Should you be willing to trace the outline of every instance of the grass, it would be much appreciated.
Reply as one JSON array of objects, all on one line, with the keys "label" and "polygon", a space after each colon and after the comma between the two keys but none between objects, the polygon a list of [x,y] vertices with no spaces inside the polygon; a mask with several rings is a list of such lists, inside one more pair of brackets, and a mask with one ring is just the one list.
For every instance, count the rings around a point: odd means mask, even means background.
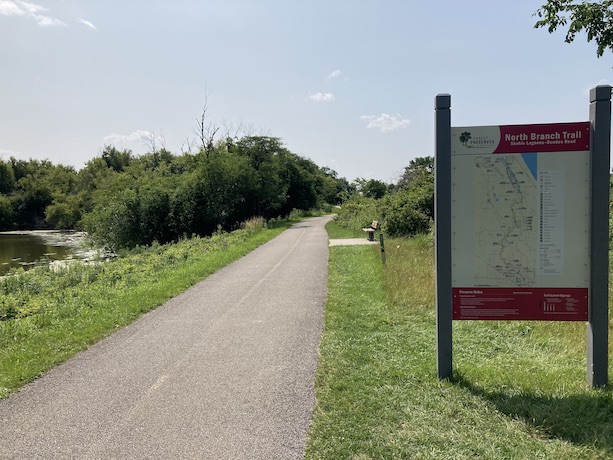
[{"label": "grass", "polygon": [[229,263],[241,257],[282,232],[291,223],[278,221],[272,229],[262,229],[263,223],[256,228],[250,226],[232,233],[219,233],[210,238],[195,238],[169,245],[140,248],[116,260],[94,265],[75,264],[58,271],[40,266],[28,272],[19,272],[0,280],[0,400],[43,373],[120,328],[132,322],[144,313],[153,309]]},{"label": "grass", "polygon": [[345,227],[339,225],[334,220],[327,224],[326,228],[328,235],[330,239],[358,238],[366,238],[366,233],[359,228],[353,228],[349,229]]},{"label": "grass", "polygon": [[433,244],[430,236],[411,239],[387,239],[386,244],[387,266],[382,269],[378,247],[332,247],[330,252],[329,289],[316,383],[317,403],[307,449],[308,459],[545,459],[588,459],[613,458],[613,398],[609,390],[593,390],[587,386],[585,367],[585,325],[581,323],[470,321],[454,322],[454,378],[448,381],[439,381],[436,376]]}]

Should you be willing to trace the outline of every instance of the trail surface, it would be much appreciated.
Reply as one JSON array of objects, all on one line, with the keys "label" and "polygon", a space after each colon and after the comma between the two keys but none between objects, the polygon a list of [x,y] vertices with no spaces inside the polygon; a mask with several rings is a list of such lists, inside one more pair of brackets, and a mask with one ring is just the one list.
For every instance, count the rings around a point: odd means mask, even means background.
[{"label": "trail surface", "polygon": [[327,284],[327,234],[323,228],[329,217],[308,220],[293,226],[278,237],[200,283],[134,323],[50,372],[11,397],[0,402],[0,459],[76,458],[81,459],[302,459],[314,401],[313,385]]}]

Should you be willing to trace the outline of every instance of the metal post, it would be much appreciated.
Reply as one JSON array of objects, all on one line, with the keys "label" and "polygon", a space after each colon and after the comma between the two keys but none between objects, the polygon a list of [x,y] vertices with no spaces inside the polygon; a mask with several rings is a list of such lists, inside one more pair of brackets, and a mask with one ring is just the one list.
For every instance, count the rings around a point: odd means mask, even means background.
[{"label": "metal post", "polygon": [[591,217],[590,221],[591,231],[589,306],[589,320],[587,324],[587,378],[592,387],[602,387],[608,385],[608,305],[609,221],[610,143],[611,119],[611,85],[602,85],[592,89],[590,93],[590,120],[592,128],[591,147]]},{"label": "metal post", "polygon": [[381,233],[379,234],[380,246],[382,261],[382,265],[385,266],[386,266],[386,259],[384,242],[384,238],[383,233]]},{"label": "metal post", "polygon": [[435,101],[435,231],[436,265],[436,325],[437,357],[437,372],[439,380],[451,377],[452,373],[452,297],[451,274],[451,116],[450,112],[451,100],[450,94],[438,94]]}]

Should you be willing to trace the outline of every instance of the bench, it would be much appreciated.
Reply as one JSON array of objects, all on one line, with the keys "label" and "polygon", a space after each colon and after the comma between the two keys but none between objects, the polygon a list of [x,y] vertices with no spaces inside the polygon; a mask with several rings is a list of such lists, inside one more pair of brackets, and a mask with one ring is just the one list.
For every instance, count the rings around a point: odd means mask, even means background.
[{"label": "bench", "polygon": [[369,226],[362,228],[363,231],[368,233],[368,240],[370,241],[374,241],[374,234],[377,229],[378,229],[379,225],[378,221],[374,220],[373,220]]}]

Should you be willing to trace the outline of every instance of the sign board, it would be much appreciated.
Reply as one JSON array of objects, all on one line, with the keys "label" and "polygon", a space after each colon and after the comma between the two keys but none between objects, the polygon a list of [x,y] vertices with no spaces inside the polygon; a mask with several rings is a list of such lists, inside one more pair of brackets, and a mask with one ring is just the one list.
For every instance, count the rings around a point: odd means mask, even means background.
[{"label": "sign board", "polygon": [[445,380],[453,375],[453,319],[506,319],[572,321],[586,321],[587,377],[593,388],[608,385],[609,215],[612,86],[600,85],[590,90],[589,122],[524,125],[483,126],[451,128],[451,95],[439,93],[435,100],[435,239],[436,279],[436,349],[438,378]]},{"label": "sign board", "polygon": [[453,319],[588,321],[590,193],[590,122],[575,123],[466,127],[451,127],[451,263]]}]

